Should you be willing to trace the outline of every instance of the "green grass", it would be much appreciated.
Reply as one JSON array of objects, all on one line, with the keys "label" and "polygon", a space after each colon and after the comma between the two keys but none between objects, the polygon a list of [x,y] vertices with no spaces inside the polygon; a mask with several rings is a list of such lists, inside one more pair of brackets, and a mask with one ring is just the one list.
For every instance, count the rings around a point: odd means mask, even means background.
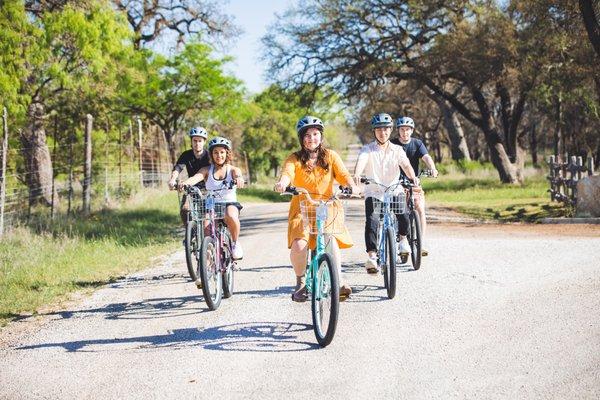
[{"label": "green grass", "polygon": [[177,201],[174,193],[151,191],[139,196],[117,209],[98,212],[85,219],[60,219],[51,224],[49,220],[37,220],[33,228],[17,228],[5,235],[0,243],[0,326],[24,313],[35,312],[40,306],[55,302],[71,292],[84,288],[96,287],[110,282],[126,274],[148,266],[152,258],[177,248],[180,239],[175,230],[179,224]]},{"label": "green grass", "polygon": [[547,191],[549,186],[545,178],[539,173],[535,173],[526,179],[523,185],[508,185],[500,183],[494,171],[489,171],[487,175],[478,170],[478,176],[474,177],[468,173],[453,173],[449,175],[443,175],[436,179],[423,179],[423,186],[426,191],[428,204],[451,208],[462,213],[478,218],[496,220],[502,222],[536,222],[543,218],[567,216],[572,212],[558,203],[550,201]]},{"label": "green grass", "polygon": [[245,202],[287,202],[290,200],[290,196],[283,196],[273,191],[272,188],[273,185],[263,184],[265,185],[253,185],[253,186],[237,190],[238,199],[242,204]]}]

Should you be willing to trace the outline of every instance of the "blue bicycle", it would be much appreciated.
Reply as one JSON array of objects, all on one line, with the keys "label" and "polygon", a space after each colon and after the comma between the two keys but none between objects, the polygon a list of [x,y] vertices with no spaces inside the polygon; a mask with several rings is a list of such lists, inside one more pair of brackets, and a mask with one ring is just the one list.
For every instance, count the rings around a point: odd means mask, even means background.
[{"label": "blue bicycle", "polygon": [[397,254],[397,247],[396,242],[398,226],[396,214],[403,214],[406,209],[406,202],[404,190],[401,182],[396,182],[389,186],[384,185],[372,179],[361,177],[361,183],[368,184],[376,184],[384,189],[383,201],[379,203],[381,207],[379,213],[380,219],[377,237],[378,249],[378,264],[381,272],[384,278],[384,283],[387,293],[389,299],[394,298],[396,293],[396,284],[397,276],[396,272]]},{"label": "blue bicycle", "polygon": [[337,242],[333,234],[339,233],[344,226],[343,206],[339,200],[338,195],[351,195],[351,189],[343,188],[328,199],[322,200],[313,200],[309,192],[305,188],[289,186],[283,194],[304,195],[304,199],[300,203],[303,224],[311,235],[316,235],[316,249],[308,251],[306,274],[306,288],[311,298],[311,306],[314,332],[319,345],[324,347],[331,343],[335,333],[339,311],[340,293],[340,278],[338,274],[337,263],[335,258]]}]

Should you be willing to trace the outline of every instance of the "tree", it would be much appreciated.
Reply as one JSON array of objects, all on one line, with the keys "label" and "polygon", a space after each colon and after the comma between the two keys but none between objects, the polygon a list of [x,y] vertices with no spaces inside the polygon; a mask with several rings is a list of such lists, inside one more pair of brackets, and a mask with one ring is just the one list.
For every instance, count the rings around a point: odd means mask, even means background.
[{"label": "tree", "polygon": [[105,1],[70,2],[57,0],[53,2],[30,2],[7,1],[0,7],[3,41],[3,54],[17,56],[12,60],[8,57],[0,58],[1,68],[8,73],[0,81],[8,82],[8,101],[14,110],[17,124],[23,126],[21,138],[25,168],[25,177],[30,193],[30,203],[44,202],[48,205],[51,201],[52,162],[46,141],[45,126],[45,117],[54,97],[67,91],[84,92],[101,80],[103,85],[110,85],[115,79],[120,61],[127,58],[129,31],[126,24],[119,18]]},{"label": "tree", "polygon": [[187,44],[180,53],[169,59],[162,56],[149,54],[149,58],[137,60],[141,74],[135,79],[128,78],[122,82],[123,96],[120,101],[121,110],[142,115],[162,129],[168,146],[171,161],[175,162],[177,157],[174,136],[184,130],[186,119],[194,115],[196,125],[200,119],[205,125],[217,115],[224,116],[239,107],[242,100],[242,90],[238,80],[224,73],[223,68],[229,58],[217,59],[211,58],[211,49],[208,45],[196,42]]},{"label": "tree", "polygon": [[135,34],[134,45],[138,49],[168,34],[175,35],[177,45],[183,44],[187,38],[194,37],[201,33],[214,39],[226,39],[236,35],[238,31],[231,23],[230,18],[221,12],[221,8],[218,2],[210,0],[182,0],[178,1],[164,0],[145,1],[141,0],[113,0],[118,9],[126,14],[129,23]]},{"label": "tree", "polygon": [[[502,182],[512,183],[521,181],[524,161],[522,117],[533,88],[541,78],[543,62],[547,59],[547,32],[541,30],[530,20],[519,20],[520,15],[491,1],[430,0],[422,1],[365,0],[359,1],[325,0],[311,2],[288,12],[265,39],[272,71],[280,82],[288,82],[292,85],[308,82],[317,85],[330,84],[345,96],[362,98],[370,87],[391,82],[415,81],[427,88],[434,96],[452,106],[462,117],[481,130],[485,138],[490,156]],[[312,8],[311,19],[303,18],[306,8]]]}]

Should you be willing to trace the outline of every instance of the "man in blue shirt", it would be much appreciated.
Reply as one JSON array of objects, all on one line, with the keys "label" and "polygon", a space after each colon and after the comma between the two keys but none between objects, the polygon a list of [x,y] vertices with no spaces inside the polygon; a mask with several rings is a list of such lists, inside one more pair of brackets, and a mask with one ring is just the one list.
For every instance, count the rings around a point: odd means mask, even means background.
[{"label": "man in blue shirt", "polygon": [[[438,173],[433,160],[429,154],[424,144],[421,140],[411,137],[415,127],[413,119],[409,117],[399,117],[396,121],[396,125],[398,132],[398,139],[391,140],[392,143],[402,146],[417,177],[419,173],[419,162],[422,158],[427,167],[432,173],[433,177],[437,177]],[[413,191],[416,208],[419,214],[422,230],[422,237],[425,237],[426,224],[425,211],[425,201],[424,192],[421,187],[415,187]],[[429,255],[423,243],[422,248],[422,256]]]}]

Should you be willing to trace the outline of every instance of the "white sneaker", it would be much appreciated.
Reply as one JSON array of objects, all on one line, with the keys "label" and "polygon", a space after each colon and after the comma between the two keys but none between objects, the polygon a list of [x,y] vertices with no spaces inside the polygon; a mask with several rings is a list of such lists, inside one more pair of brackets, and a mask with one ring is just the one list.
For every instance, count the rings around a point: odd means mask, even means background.
[{"label": "white sneaker", "polygon": [[375,255],[374,257],[368,256],[367,260],[365,264],[365,267],[368,273],[376,273],[378,269],[377,262],[377,258]]},{"label": "white sneaker", "polygon": [[407,239],[405,236],[398,244],[398,253],[401,254],[409,254],[411,253],[411,249]]},{"label": "white sneaker", "polygon": [[243,250],[241,244],[240,244],[236,242],[236,243],[233,244],[232,251],[232,255],[233,259],[238,260],[242,259],[243,257]]}]

